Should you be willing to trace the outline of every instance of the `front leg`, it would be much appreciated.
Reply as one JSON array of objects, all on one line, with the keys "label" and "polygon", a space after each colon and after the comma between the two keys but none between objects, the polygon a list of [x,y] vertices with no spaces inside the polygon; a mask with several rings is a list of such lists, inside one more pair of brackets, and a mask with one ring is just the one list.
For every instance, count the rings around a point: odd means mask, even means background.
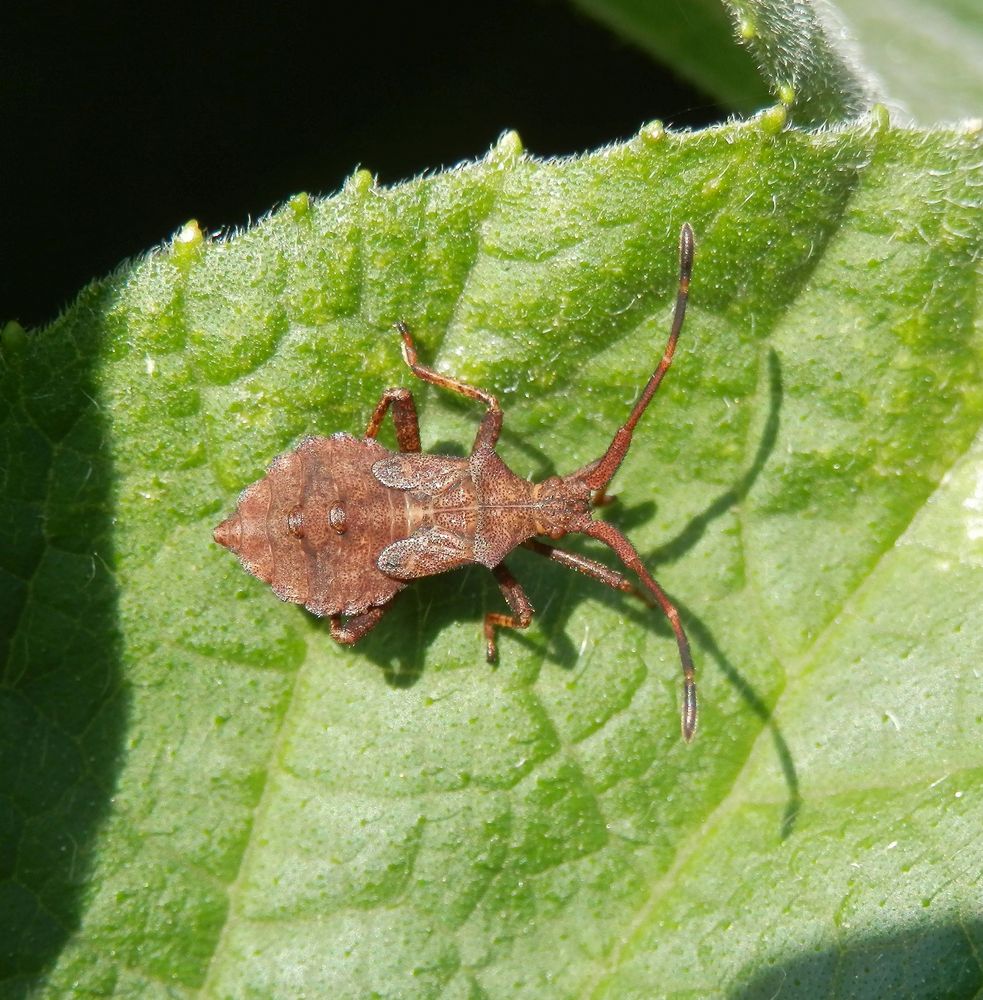
[{"label": "front leg", "polygon": [[486,657],[489,662],[494,662],[497,655],[495,632],[496,627],[524,629],[529,625],[534,613],[534,609],[523,589],[502,562],[491,569],[513,614],[509,615],[497,612],[490,612],[485,615],[484,628],[486,643]]},{"label": "front leg", "polygon": [[614,589],[633,594],[645,599],[646,595],[640,591],[633,583],[621,574],[598,561],[576,553],[557,548],[534,539],[530,539],[522,543],[523,547],[542,555],[558,564],[577,571]]}]

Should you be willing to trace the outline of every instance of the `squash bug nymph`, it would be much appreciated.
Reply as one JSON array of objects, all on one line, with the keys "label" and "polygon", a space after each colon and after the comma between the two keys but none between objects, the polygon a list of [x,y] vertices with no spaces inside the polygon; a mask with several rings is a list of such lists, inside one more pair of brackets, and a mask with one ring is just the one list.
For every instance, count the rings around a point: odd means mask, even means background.
[{"label": "squash bug nymph", "polygon": [[[608,500],[604,492],[628,451],[634,430],[671,364],[685,314],[694,252],[694,232],[686,223],[680,234],[680,277],[671,329],[662,359],[604,454],[576,471],[535,484],[512,473],[495,451],[504,416],[495,395],[419,364],[412,334],[404,323],[397,323],[405,363],[417,378],[482,403],[486,407],[469,457],[449,457],[422,453],[416,407],[410,390],[392,387],[382,395],[361,439],[345,433],[309,437],[274,461],[266,475],[243,492],[234,513],[214,529],[214,540],[236,554],[247,571],[269,584],[280,598],[303,605],[314,614],[329,618],[331,636],[340,643],[353,644],[377,624],[398,592],[416,579],[476,563],[490,568],[512,613],[489,612],[483,620],[487,659],[496,658],[496,628],[527,628],[535,609],[503,561],[519,545],[616,589],[638,593],[630,580],[599,561],[554,547],[536,536],[557,540],[574,531],[593,537],[610,547],[664,612],[674,633],[683,670],[682,735],[690,742],[697,727],[697,696],[692,656],[676,607],[646,569],[633,545],[612,523],[592,519],[592,509]],[[384,417],[391,409],[399,451],[392,452],[375,441]]]}]

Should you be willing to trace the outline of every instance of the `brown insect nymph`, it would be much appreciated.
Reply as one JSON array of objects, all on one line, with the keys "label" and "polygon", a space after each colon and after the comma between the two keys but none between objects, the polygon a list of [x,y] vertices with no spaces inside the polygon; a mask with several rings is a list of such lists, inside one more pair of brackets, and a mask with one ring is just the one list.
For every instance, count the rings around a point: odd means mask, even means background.
[{"label": "brown insect nymph", "polygon": [[[557,540],[572,532],[583,533],[608,545],[661,607],[675,635],[684,674],[682,734],[689,742],[697,726],[697,698],[692,658],[676,607],[649,573],[629,540],[609,522],[593,520],[591,509],[606,502],[605,490],[628,451],[634,430],[671,363],[685,314],[694,250],[693,230],[685,223],[680,235],[680,279],[671,330],[662,358],[627,419],[600,458],[567,475],[533,483],[514,475],[495,451],[504,416],[494,395],[421,365],[408,327],[397,323],[406,364],[417,378],[481,402],[487,407],[469,457],[447,457],[422,453],[416,408],[410,390],[392,387],[383,394],[361,439],[342,432],[328,437],[311,436],[273,462],[267,475],[242,492],[236,511],[214,530],[214,540],[236,554],[248,572],[271,585],[276,595],[329,619],[331,636],[340,643],[354,644],[379,622],[396,594],[414,580],[477,562],[491,570],[512,613],[487,612],[483,623],[489,662],[496,656],[495,628],[527,628],[535,612],[523,589],[504,564],[505,557],[519,545],[620,591],[635,592],[633,582],[596,560],[546,544],[535,536]],[[399,451],[389,451],[375,440],[385,415],[391,408]]]}]

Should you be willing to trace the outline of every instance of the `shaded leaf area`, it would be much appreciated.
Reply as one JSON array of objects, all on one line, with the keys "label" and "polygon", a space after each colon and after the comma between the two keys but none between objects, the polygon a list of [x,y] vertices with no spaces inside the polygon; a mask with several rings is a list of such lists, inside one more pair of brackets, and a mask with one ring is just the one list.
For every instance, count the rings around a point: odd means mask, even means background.
[{"label": "shaded leaf area", "polygon": [[28,349],[22,338],[7,338],[0,361],[0,779],[0,978],[8,995],[18,996],[51,959],[79,922],[79,894],[93,873],[93,838],[106,815],[125,736],[128,700],[122,674],[112,516],[111,444],[104,411],[98,400],[99,331],[110,295],[94,287],[76,302],[72,327]]},{"label": "shaded leaf area", "polygon": [[[58,322],[3,358],[3,439],[18,486],[5,489],[22,541],[3,578],[13,597],[4,679],[6,787],[16,824],[0,887],[34,923],[3,907],[6,983],[50,996],[613,996],[774,991],[775,982],[834,983],[833,995],[854,995],[879,941],[888,957],[866,985],[937,983],[950,953],[978,989],[978,777],[983,709],[979,687],[980,486],[983,346],[977,328],[979,231],[972,182],[978,136],[855,128],[771,137],[753,121],[686,136],[645,129],[636,140],[577,159],[545,163],[523,156],[510,135],[483,162],[385,190],[360,173],[332,200],[298,198],[245,234],[198,244],[195,233],[90,289]],[[678,228],[687,219],[699,238],[692,305],[677,360],[615,484],[619,500],[605,515],[626,528],[681,609],[698,655],[703,727],[693,747],[678,739],[679,670],[672,636],[656,612],[522,551],[509,561],[540,613],[527,633],[503,635],[496,669],[484,663],[480,620],[502,600],[485,573],[463,571],[414,585],[355,651],[334,646],[323,624],[277,599],[210,541],[211,529],[275,454],[309,431],[360,430],[385,386],[410,383],[390,324],[402,317],[416,330],[424,361],[500,394],[507,415],[500,452],[522,476],[569,470],[600,455],[662,350],[674,295]],[[426,448],[466,451],[477,423],[474,405],[415,384]],[[91,584],[44,573],[68,540],[98,571]],[[55,628],[57,610],[83,638]]]}]

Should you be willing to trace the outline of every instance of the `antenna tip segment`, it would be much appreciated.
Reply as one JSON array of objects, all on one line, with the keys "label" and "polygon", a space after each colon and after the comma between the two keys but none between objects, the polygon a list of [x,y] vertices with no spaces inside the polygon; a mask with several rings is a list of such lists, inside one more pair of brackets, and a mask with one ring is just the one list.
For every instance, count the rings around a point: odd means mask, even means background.
[{"label": "antenna tip segment", "polygon": [[696,686],[692,678],[687,678],[684,683],[684,693],[681,720],[682,735],[685,742],[690,744],[693,740],[697,729],[698,713]]},{"label": "antenna tip segment", "polygon": [[680,269],[681,277],[687,281],[691,275],[695,246],[695,236],[691,226],[688,222],[683,224],[680,234]]}]

